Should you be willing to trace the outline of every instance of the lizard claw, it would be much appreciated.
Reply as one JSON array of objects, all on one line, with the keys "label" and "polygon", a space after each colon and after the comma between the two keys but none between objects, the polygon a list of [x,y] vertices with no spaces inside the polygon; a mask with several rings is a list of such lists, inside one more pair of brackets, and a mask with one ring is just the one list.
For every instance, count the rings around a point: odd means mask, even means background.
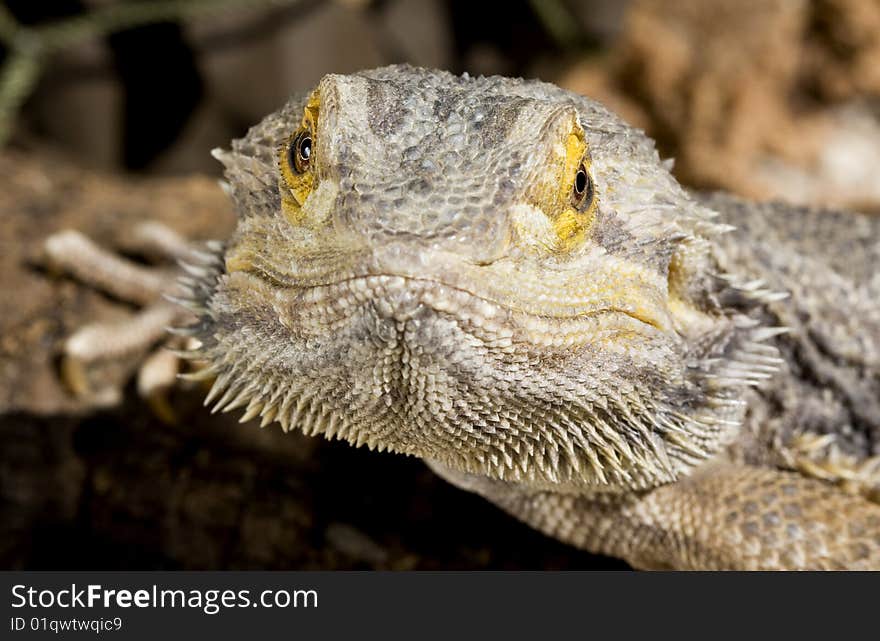
[{"label": "lizard claw", "polygon": [[[122,321],[91,323],[80,328],[63,342],[59,376],[71,393],[101,407],[118,404],[123,396],[119,384],[107,382],[107,370],[120,365],[132,367],[135,362],[144,359],[138,368],[137,390],[161,420],[173,424],[174,414],[165,394],[175,383],[180,366],[179,357],[169,350],[149,351],[166,338],[166,328],[185,319],[187,312],[166,300],[175,290],[175,276],[167,269],[140,265],[99,246],[86,236],[74,230],[65,230],[48,237],[44,245],[47,263],[50,268],[73,277],[87,285],[108,293],[118,299],[143,306],[140,311]],[[177,261],[186,256],[187,241],[170,228],[157,223],[140,223],[125,242],[126,249]],[[179,346],[181,339],[174,336],[171,347]]]}]

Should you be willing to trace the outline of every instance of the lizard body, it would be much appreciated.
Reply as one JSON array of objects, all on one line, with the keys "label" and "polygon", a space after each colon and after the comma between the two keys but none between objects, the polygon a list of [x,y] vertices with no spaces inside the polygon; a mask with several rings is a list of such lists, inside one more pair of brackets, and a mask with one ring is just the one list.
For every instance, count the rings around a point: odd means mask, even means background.
[{"label": "lizard body", "polygon": [[215,380],[208,399],[218,409],[244,408],[244,416],[377,449],[419,456],[450,482],[481,494],[543,532],[645,568],[880,568],[880,506],[876,505],[880,446],[880,279],[872,272],[880,251],[880,221],[856,214],[747,203],[727,196],[694,196],[679,186],[647,137],[593,101],[542,82],[470,77],[397,65],[347,76],[326,76],[311,94],[294,99],[226,150],[218,152],[240,220],[232,238],[201,253],[183,287],[194,321],[179,331],[199,341],[188,356],[209,364],[195,376]]}]

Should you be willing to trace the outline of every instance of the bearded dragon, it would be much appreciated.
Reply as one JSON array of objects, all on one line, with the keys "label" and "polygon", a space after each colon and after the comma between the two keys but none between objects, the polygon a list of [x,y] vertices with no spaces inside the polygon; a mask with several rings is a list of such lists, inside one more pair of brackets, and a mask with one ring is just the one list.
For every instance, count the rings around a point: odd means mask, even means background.
[{"label": "bearded dragon", "polygon": [[[649,139],[594,101],[542,82],[393,66],[349,75],[327,75],[311,93],[295,98],[215,156],[225,165],[225,186],[238,212],[238,226],[231,238],[190,251],[172,234],[153,229],[151,243],[188,260],[175,297],[188,313],[159,302],[127,326],[87,328],[67,342],[68,376],[79,377],[100,355],[155,341],[163,325],[175,320],[189,348],[177,353],[205,365],[187,376],[213,381],[206,403],[270,423],[372,449],[418,456],[449,482],[478,494],[544,533],[591,551],[621,557],[639,569],[880,569],[880,274],[880,220],[853,213],[742,201],[730,195],[698,195],[681,188]],[[46,241],[51,261],[124,297],[150,300],[168,289],[167,280],[125,263],[69,230]]]}]

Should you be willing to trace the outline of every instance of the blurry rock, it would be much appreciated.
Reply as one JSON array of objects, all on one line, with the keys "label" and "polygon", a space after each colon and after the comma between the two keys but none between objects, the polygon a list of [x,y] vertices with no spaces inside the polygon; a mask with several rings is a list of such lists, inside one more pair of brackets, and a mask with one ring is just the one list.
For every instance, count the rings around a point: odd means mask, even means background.
[{"label": "blurry rock", "polygon": [[438,0],[395,0],[385,4],[381,11],[381,25],[388,42],[384,48],[394,57],[393,62],[405,61],[417,66],[448,69],[453,58],[453,45],[450,21],[445,4]]},{"label": "blurry rock", "polygon": [[42,135],[51,139],[68,151],[80,157],[92,167],[107,169],[118,167],[121,160],[122,120],[122,91],[112,71],[112,61],[105,46],[99,42],[90,42],[66,52],[63,58],[55,61],[38,84],[35,93],[27,103],[21,119]]},{"label": "blurry rock", "polygon": [[810,27],[806,37],[804,57],[804,75],[812,87],[820,92],[826,99],[839,101],[867,94],[880,95],[880,0],[813,0],[810,15]]},{"label": "blurry rock", "polygon": [[678,174],[688,183],[703,187],[726,187],[753,197],[766,196],[765,187],[754,180],[756,156],[769,153],[792,157],[814,154],[819,143],[811,133],[811,123],[794,120],[787,100],[797,74],[797,44],[805,26],[804,2],[797,0],[689,0],[673,3],[656,0],[641,0],[633,4],[617,52],[619,56],[617,78],[626,91],[635,97],[652,117],[650,132],[676,157]]},{"label": "blurry rock", "polygon": [[389,556],[388,551],[362,532],[348,524],[342,523],[330,523],[325,532],[326,541],[338,552],[354,561],[363,562],[373,566],[381,567],[387,563]]},{"label": "blurry rock", "polygon": [[880,99],[880,0],[635,0],[630,7],[620,36],[603,60],[579,61],[556,75],[562,85],[601,100],[656,138],[662,155],[676,157],[676,173],[683,182],[701,188],[722,188],[755,198],[777,197],[800,203],[880,209],[880,120],[870,102]]},{"label": "blurry rock", "polygon": [[625,94],[620,87],[616,85],[613,77],[608,72],[605,58],[584,60],[565,66],[560,74],[557,68],[555,74],[548,63],[535,67],[537,77],[547,78],[572,91],[599,101],[634,126],[645,129],[651,126],[652,122],[648,114],[635,99]]},{"label": "blurry rock", "polygon": [[607,43],[619,34],[622,28],[624,17],[631,0],[568,0],[571,15],[577,20],[581,29],[590,37],[602,43]]},{"label": "blurry rock", "polygon": [[798,163],[786,162],[777,157],[767,156],[759,159],[757,172],[771,195],[795,202],[816,203],[847,206],[858,210],[880,213],[880,122],[876,111],[863,104],[849,104],[829,110],[821,137],[822,144],[811,163],[805,167]]},{"label": "blurry rock", "polygon": [[218,147],[227,148],[232,137],[239,135],[239,130],[216,101],[210,100],[203,100],[190,117],[187,124],[174,144],[159,155],[150,166],[151,173],[161,174],[171,176],[199,172],[219,175],[222,166],[210,155],[210,150]]}]

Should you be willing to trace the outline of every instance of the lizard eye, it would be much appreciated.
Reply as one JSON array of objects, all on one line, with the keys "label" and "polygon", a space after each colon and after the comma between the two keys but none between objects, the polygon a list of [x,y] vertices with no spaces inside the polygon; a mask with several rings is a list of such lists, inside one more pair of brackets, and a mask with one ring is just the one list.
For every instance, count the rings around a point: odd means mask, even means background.
[{"label": "lizard eye", "polygon": [[308,170],[312,154],[312,148],[313,142],[311,133],[307,128],[296,136],[291,143],[288,152],[288,163],[296,172],[301,174]]},{"label": "lizard eye", "polygon": [[576,173],[572,189],[572,201],[575,207],[580,208],[586,203],[588,205],[592,202],[594,195],[594,189],[592,180],[583,163],[581,163]]}]

